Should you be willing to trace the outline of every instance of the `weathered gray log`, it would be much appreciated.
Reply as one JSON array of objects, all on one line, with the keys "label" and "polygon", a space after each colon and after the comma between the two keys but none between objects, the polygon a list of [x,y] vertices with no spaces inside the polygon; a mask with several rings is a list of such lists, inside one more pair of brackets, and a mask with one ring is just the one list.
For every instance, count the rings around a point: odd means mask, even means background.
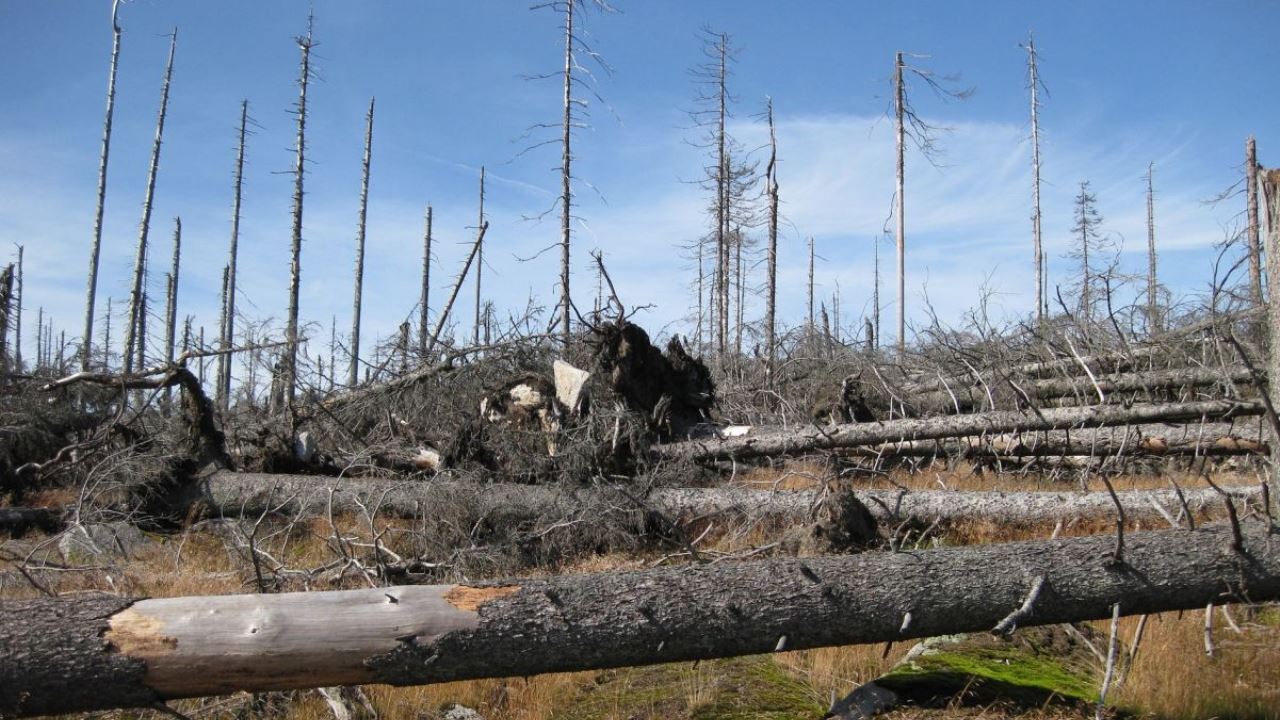
[{"label": "weathered gray log", "polygon": [[841,454],[876,457],[959,457],[1004,459],[1070,456],[1212,456],[1265,455],[1269,453],[1270,437],[1261,424],[1211,423],[1176,424],[1153,423],[1128,426],[982,435],[959,438],[897,442],[850,448]]},{"label": "weathered gray log", "polygon": [[[1175,368],[1163,370],[1101,375],[1091,379],[1087,376],[1079,376],[1033,380],[1015,378],[1017,390],[1012,389],[1009,383],[994,375],[984,378],[993,391],[1002,395],[1023,393],[1037,400],[1055,400],[1065,398],[1080,398],[1089,403],[1097,402],[1099,390],[1105,395],[1219,386],[1230,384],[1251,384],[1254,380],[1247,368],[1230,368],[1223,370],[1204,368]],[[957,404],[961,407],[982,407],[988,404],[988,388],[967,378],[943,388],[907,395],[908,402],[929,408],[953,409]]]},{"label": "weathered gray log", "polygon": [[[1255,318],[1264,314],[1266,307],[1253,307],[1235,313],[1214,315],[1182,327],[1167,330],[1159,335],[1156,342],[1130,348],[1080,357],[1063,356],[1048,360],[1026,362],[997,372],[989,368],[982,371],[984,377],[993,378],[1001,376],[1032,379],[1064,375],[1073,376],[1082,374],[1082,364],[1095,374],[1117,372],[1133,367],[1134,363],[1150,364],[1154,361],[1167,360],[1170,352],[1170,343],[1179,341],[1199,333]],[[902,384],[902,391],[909,394],[943,390],[948,385],[955,387],[975,383],[976,379],[971,369],[955,374],[945,380],[933,376]]]},{"label": "weathered gray log", "polygon": [[1241,551],[1234,550],[1232,529],[1219,526],[1127,534],[1122,564],[1113,560],[1114,537],[1103,536],[917,551],[683,566],[632,572],[584,574],[468,585],[414,586],[347,591],[133,600],[95,597],[0,601],[0,715],[15,717],[145,706],[162,700],[218,694],[372,683],[406,685],[653,664],[990,630],[1025,603],[1032,585],[1040,588],[1019,624],[1030,626],[1110,617],[1114,603],[1125,616],[1192,608],[1243,600],[1258,602],[1280,598],[1280,555],[1265,527],[1247,523]]},{"label": "weathered gray log", "polygon": [[1116,426],[1162,422],[1208,421],[1263,414],[1263,404],[1257,401],[1216,400],[1184,403],[1141,404],[1130,406],[1110,405],[1017,411],[1002,411],[943,417],[892,420],[870,423],[811,426],[785,430],[774,428],[756,428],[735,437],[698,439],[654,446],[650,451],[651,459],[658,461],[710,461],[787,455],[839,448],[918,440],[927,440],[990,434],[1055,430],[1074,428]]},{"label": "weathered gray log", "polygon": [[[777,491],[727,487],[705,488],[658,488],[640,497],[621,487],[602,486],[574,488],[560,485],[484,484],[451,481],[397,482],[374,480],[341,480],[312,476],[217,472],[207,476],[179,503],[203,502],[220,515],[258,515],[265,512],[302,515],[375,512],[391,516],[432,518],[438,506],[468,507],[476,517],[499,516],[508,523],[613,511],[655,511],[675,519],[720,514],[757,518],[804,519],[821,499],[817,491]],[[852,492],[877,521],[990,520],[1027,523],[1107,516],[1115,512],[1112,498],[1107,492],[995,492],[915,491],[860,489]],[[1160,516],[1162,510],[1176,516],[1181,504],[1173,490],[1123,491],[1117,493],[1131,521]],[[1183,490],[1187,504],[1193,511],[1222,506],[1221,494],[1209,488]],[[1224,489],[1235,498],[1248,501],[1260,495],[1260,486],[1228,487]]]}]

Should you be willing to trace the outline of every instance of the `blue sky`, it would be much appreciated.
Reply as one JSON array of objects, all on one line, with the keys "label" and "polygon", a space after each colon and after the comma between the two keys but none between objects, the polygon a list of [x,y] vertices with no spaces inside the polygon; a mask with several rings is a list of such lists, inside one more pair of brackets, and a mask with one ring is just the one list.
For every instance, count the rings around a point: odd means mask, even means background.
[{"label": "blue sky", "polygon": [[[655,331],[686,332],[693,274],[679,249],[706,230],[705,197],[694,185],[703,162],[684,111],[693,105],[689,69],[700,60],[700,26],[730,32],[740,52],[730,87],[738,99],[732,129],[748,149],[765,141],[756,117],[767,94],[774,98],[779,126],[783,212],[781,315],[790,324],[802,320],[806,237],[816,236],[821,294],[840,288],[844,322],[854,327],[869,307],[872,241],[883,225],[894,189],[888,83],[895,49],[930,55],[927,65],[977,89],[968,101],[943,103],[922,89],[914,95],[921,115],[949,128],[941,168],[908,155],[908,316],[920,322],[925,293],[944,320],[956,322],[987,287],[998,317],[1017,317],[1031,310],[1028,123],[1023,40],[1034,30],[1048,95],[1043,107],[1044,227],[1053,284],[1067,283],[1071,200],[1081,179],[1091,179],[1108,232],[1124,242],[1124,268],[1145,267],[1143,173],[1155,161],[1162,280],[1180,298],[1204,291],[1218,243],[1239,224],[1242,198],[1210,208],[1202,202],[1238,180],[1245,136],[1255,133],[1264,165],[1279,142],[1280,99],[1268,70],[1280,66],[1280,45],[1267,35],[1280,25],[1280,4],[1269,2],[803,2],[616,0],[619,13],[588,18],[589,40],[615,70],[598,85],[609,107],[593,106],[594,128],[581,133],[577,145],[579,185],[580,225],[575,240],[575,300],[589,308],[594,290],[587,251],[601,248],[625,303],[654,305],[638,321]],[[533,301],[553,305],[558,253],[520,262],[558,239],[558,220],[526,221],[550,207],[558,190],[557,147],[520,154],[527,126],[558,119],[559,85],[523,76],[555,71],[562,60],[557,17],[521,2],[316,1],[316,65],[321,81],[312,85],[302,307],[305,320],[347,329],[364,117],[370,96],[377,97],[369,221],[365,346],[391,334],[417,303],[423,207],[434,204],[437,245],[433,305],[439,307],[473,231],[479,165],[489,173],[486,291],[503,317]],[[292,39],[304,31],[309,2],[133,0],[122,7],[123,41],[98,302],[125,300],[169,29],[179,27],[179,45],[151,234],[154,296],[162,292],[173,216],[184,219],[184,260],[180,312],[213,331],[230,224],[231,176],[239,102],[247,97],[257,126],[248,146],[240,308],[254,318],[282,317],[286,301],[293,128],[298,50]],[[80,328],[111,34],[108,0],[2,0],[0,46],[8,69],[0,78],[0,259],[18,242],[27,245],[26,355],[31,356],[37,305],[72,337]],[[471,294],[464,293],[454,313],[471,318]],[[894,313],[886,276],[884,318]]]}]

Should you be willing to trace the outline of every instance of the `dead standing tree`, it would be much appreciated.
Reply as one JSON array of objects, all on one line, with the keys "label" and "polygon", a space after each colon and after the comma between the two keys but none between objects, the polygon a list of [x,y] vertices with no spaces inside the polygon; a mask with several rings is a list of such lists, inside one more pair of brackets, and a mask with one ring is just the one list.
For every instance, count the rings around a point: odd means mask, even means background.
[{"label": "dead standing tree", "polygon": [[1082,320],[1087,321],[1093,317],[1093,308],[1097,299],[1093,291],[1099,279],[1099,273],[1094,271],[1099,259],[1098,254],[1110,244],[1100,230],[1103,219],[1097,208],[1097,195],[1090,190],[1090,182],[1086,180],[1081,182],[1075,201],[1072,232],[1078,244],[1068,255],[1079,263],[1079,309]]},{"label": "dead standing tree", "polygon": [[[164,354],[166,364],[173,365],[175,355],[176,325],[177,319],[177,301],[179,285],[179,272],[180,264],[182,223],[180,217],[175,217],[171,270],[167,277],[166,300]],[[170,388],[165,389],[165,400],[167,406],[170,402],[171,398]]]},{"label": "dead standing tree", "polygon": [[1162,328],[1163,323],[1160,309],[1155,228],[1154,191],[1153,175],[1154,171],[1154,162],[1150,162],[1146,176],[1147,186],[1147,220],[1148,254],[1147,295],[1147,313],[1148,335],[1157,334]]},{"label": "dead standing tree", "polygon": [[353,305],[352,328],[350,339],[350,362],[347,380],[347,385],[352,388],[358,383],[362,298],[367,213],[375,102],[372,97],[368,108],[362,167],[362,176],[356,238],[356,252],[353,287]]},{"label": "dead standing tree", "polygon": [[99,167],[97,197],[93,240],[91,247],[86,293],[86,308],[81,350],[81,369],[87,372],[90,368],[97,281],[101,245],[110,143],[115,100],[115,91],[122,31],[118,21],[119,0],[114,0],[112,6],[112,25],[113,39]]},{"label": "dead standing tree", "polygon": [[1263,291],[1260,229],[1258,199],[1259,168],[1257,160],[1255,137],[1249,136],[1246,143],[1245,180],[1247,197],[1246,216],[1251,298],[1255,306],[1261,306],[1263,302]]},{"label": "dead standing tree", "polygon": [[770,154],[765,176],[765,190],[768,197],[769,208],[768,221],[767,283],[766,338],[768,376],[771,382],[774,376],[777,350],[776,345],[777,256],[778,250],[779,198],[779,186],[777,178],[777,147],[772,98],[768,97],[766,110],[770,141]]},{"label": "dead standing tree", "polygon": [[[926,159],[934,164],[941,150],[937,145],[937,134],[945,129],[922,121],[908,97],[906,78],[909,74],[922,80],[941,99],[965,99],[973,93],[972,89],[955,90],[948,86],[955,78],[940,78],[932,71],[905,63],[903,51],[895,54],[895,68],[893,77],[896,150],[896,251],[897,273],[897,341],[899,352],[905,351],[906,343],[905,274],[905,147],[908,136]],[[913,59],[928,57],[912,55]]]},{"label": "dead standing tree", "polygon": [[243,187],[243,175],[248,118],[248,100],[242,100],[233,188],[232,225],[223,295],[223,322],[219,339],[221,352],[218,361],[217,403],[223,411],[229,409],[232,361],[230,350],[234,342],[239,229],[241,218]]},{"label": "dead standing tree", "polygon": [[287,413],[292,417],[296,392],[300,282],[300,258],[301,254],[305,164],[305,135],[307,115],[307,92],[312,73],[310,55],[313,45],[314,14],[308,17],[307,36],[295,38],[301,52],[299,83],[300,93],[296,108],[297,128],[295,149],[294,184],[292,220],[290,281],[285,333],[287,344],[283,352],[280,381],[283,385],[284,402]]},{"label": "dead standing tree", "polygon": [[419,352],[422,361],[426,362],[428,335],[430,284],[433,209],[429,203],[425,211],[425,223],[421,285],[421,292],[419,304]]},{"label": "dead standing tree", "polygon": [[151,155],[148,173],[146,190],[135,258],[133,283],[131,292],[128,322],[125,329],[125,341],[123,359],[123,372],[127,375],[134,370],[135,354],[143,354],[145,326],[146,320],[144,307],[145,299],[145,267],[147,252],[147,244],[157,176],[176,48],[177,27],[172,33]]},{"label": "dead standing tree", "polygon": [[558,124],[542,123],[534,125],[531,130],[545,130],[556,126],[560,131],[559,138],[535,143],[523,152],[545,145],[559,144],[561,148],[561,162],[560,166],[561,192],[554,205],[544,215],[559,207],[560,213],[560,247],[561,253],[558,308],[561,341],[568,344],[571,330],[572,301],[570,291],[571,267],[571,242],[574,199],[572,166],[574,158],[572,147],[575,130],[588,127],[590,103],[587,96],[603,102],[595,88],[595,77],[588,65],[578,61],[583,54],[604,73],[611,74],[613,70],[585,39],[583,29],[587,9],[594,8],[604,14],[615,11],[606,0],[553,0],[532,5],[531,10],[549,9],[563,16],[563,66],[560,71],[528,77],[535,80],[556,78],[561,81],[562,95],[561,119]]},{"label": "dead standing tree", "polygon": [[[482,243],[477,248],[474,308],[473,339],[473,345],[477,346],[481,344],[482,335],[481,331],[483,306],[482,297],[482,280],[484,260],[484,249]],[[480,167],[477,232],[485,225],[485,166]]]},{"label": "dead standing tree", "polygon": [[1028,86],[1030,93],[1030,113],[1032,156],[1032,209],[1033,251],[1036,268],[1036,311],[1037,319],[1043,322],[1047,312],[1046,285],[1047,281],[1047,267],[1042,243],[1041,184],[1041,166],[1039,132],[1039,91],[1043,86],[1039,77],[1038,56],[1033,37],[1029,33],[1028,42],[1024,47],[1028,56]]}]

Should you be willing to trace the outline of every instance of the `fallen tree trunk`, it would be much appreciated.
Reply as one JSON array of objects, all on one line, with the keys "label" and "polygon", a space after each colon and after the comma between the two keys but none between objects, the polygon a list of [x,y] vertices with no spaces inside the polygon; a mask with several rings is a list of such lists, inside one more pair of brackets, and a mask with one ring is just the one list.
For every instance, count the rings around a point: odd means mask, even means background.
[{"label": "fallen tree trunk", "polygon": [[1231,423],[1164,424],[1154,423],[1129,426],[996,434],[934,440],[916,440],[850,448],[841,451],[842,455],[874,457],[959,457],[1000,459],[1072,456],[1082,457],[1133,456],[1212,456],[1267,455],[1270,445],[1268,434],[1260,425],[1246,427]]},{"label": "fallen tree trunk", "polygon": [[[519,523],[545,518],[575,517],[617,510],[658,512],[673,519],[723,514],[757,518],[805,519],[825,496],[817,491],[777,491],[727,487],[705,488],[658,488],[641,497],[620,486],[566,487],[558,485],[484,484],[451,481],[399,482],[372,480],[343,481],[312,476],[219,472],[208,475],[178,503],[181,508],[193,502],[206,504],[213,514],[254,516],[269,513],[300,515],[377,513],[403,517],[431,517],[440,506],[465,507],[476,517],[500,517],[504,522]],[[972,492],[857,489],[848,491],[879,521],[988,520],[1028,523],[1105,516],[1115,513],[1114,502],[1108,492]],[[1137,520],[1178,513],[1182,501],[1172,489],[1117,492],[1129,519]],[[1182,490],[1188,509],[1194,512],[1223,504],[1221,493],[1207,488]],[[1224,490],[1237,499],[1252,500],[1260,496],[1260,486],[1228,487]]]},{"label": "fallen tree trunk", "polygon": [[[1064,398],[1079,398],[1088,403],[1097,401],[1099,392],[1105,395],[1223,386],[1227,384],[1252,384],[1253,378],[1247,368],[1231,368],[1220,370],[1205,368],[1174,368],[1174,369],[1104,375],[1092,379],[1087,376],[1080,376],[1035,380],[1027,380],[1015,377],[1016,389],[1000,376],[987,377],[986,381],[992,390],[1004,396],[1011,392],[1015,395],[1024,395],[1037,400],[1056,400]],[[922,407],[948,409],[981,407],[989,404],[988,387],[977,383],[969,377],[959,382],[925,392],[913,392],[908,395],[911,403]]]},{"label": "fallen tree trunk", "polygon": [[[1253,307],[1235,313],[1211,316],[1183,327],[1166,331],[1157,337],[1158,342],[1082,357],[1063,356],[1052,359],[1026,362],[998,372],[990,367],[982,371],[985,377],[1043,378],[1053,375],[1078,375],[1085,365],[1095,374],[1121,371],[1138,363],[1168,362],[1171,349],[1168,343],[1186,338],[1207,330],[1219,333],[1219,328],[1258,317],[1264,314],[1266,307]],[[929,377],[903,384],[901,390],[909,394],[943,390],[947,385],[960,386],[976,382],[973,370],[965,370],[949,377],[945,381],[937,377]]]},{"label": "fallen tree trunk", "polygon": [[19,507],[0,508],[0,533],[16,537],[32,530],[39,530],[45,532],[56,532],[64,526],[62,515],[59,510],[47,508]]},{"label": "fallen tree trunk", "polygon": [[1110,618],[1114,604],[1123,616],[1202,607],[1209,603],[1280,599],[1280,552],[1270,549],[1269,529],[1252,524],[1236,540],[1230,526],[1128,534],[1121,561],[1114,560],[1115,538],[1102,536],[906,552],[697,565],[634,572],[582,574],[469,585],[415,586],[347,591],[146,599],[101,596],[0,602],[0,715],[16,717],[148,706],[171,698],[368,683],[406,685],[630,666],[982,631],[1011,623],[1026,626]]},{"label": "fallen tree trunk", "polygon": [[1255,401],[1216,400],[1184,403],[1142,404],[1129,407],[1114,405],[991,412],[967,415],[805,427],[788,430],[773,428],[756,428],[737,436],[690,440],[654,446],[650,451],[651,460],[659,461],[705,461],[773,457],[824,450],[899,442],[1018,432],[1042,431],[1166,422],[1221,420],[1236,417],[1261,415],[1264,411],[1263,403]]}]

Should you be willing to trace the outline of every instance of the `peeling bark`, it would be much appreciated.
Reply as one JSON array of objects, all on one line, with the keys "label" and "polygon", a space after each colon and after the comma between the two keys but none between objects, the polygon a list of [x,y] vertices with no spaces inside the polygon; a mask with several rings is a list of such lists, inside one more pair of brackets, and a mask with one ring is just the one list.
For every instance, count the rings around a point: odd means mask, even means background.
[{"label": "peeling bark", "polygon": [[1020,623],[1029,626],[1106,618],[1117,604],[1123,615],[1154,613],[1243,600],[1258,602],[1280,598],[1280,559],[1265,528],[1253,524],[1243,531],[1244,550],[1234,551],[1228,526],[1129,534],[1122,565],[1112,562],[1113,537],[1091,537],[841,557],[783,559],[515,580],[466,586],[418,586],[349,591],[134,600],[103,597],[0,602],[0,714],[13,717],[146,706],[156,699],[373,682],[406,685],[653,664],[990,630],[1024,603],[1033,580],[1041,590]]}]

